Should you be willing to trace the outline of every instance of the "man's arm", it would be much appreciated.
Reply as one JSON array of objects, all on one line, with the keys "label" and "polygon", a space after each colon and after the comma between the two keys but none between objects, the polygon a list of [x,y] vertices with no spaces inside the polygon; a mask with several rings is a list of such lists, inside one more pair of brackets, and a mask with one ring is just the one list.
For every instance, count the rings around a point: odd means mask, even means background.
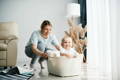
[{"label": "man's arm", "polygon": [[56,49],[60,51],[60,46],[58,45],[54,47],[56,48]]},{"label": "man's arm", "polygon": [[39,56],[41,56],[47,58],[49,56],[47,54],[41,51],[37,48],[37,45],[33,44],[32,45],[32,49],[33,53],[34,53]]}]

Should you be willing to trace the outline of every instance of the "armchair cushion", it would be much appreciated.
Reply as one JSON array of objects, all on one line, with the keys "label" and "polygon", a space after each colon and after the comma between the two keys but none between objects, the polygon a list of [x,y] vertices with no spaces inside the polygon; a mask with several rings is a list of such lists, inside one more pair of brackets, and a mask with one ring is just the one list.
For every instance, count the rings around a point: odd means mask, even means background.
[{"label": "armchair cushion", "polygon": [[17,40],[18,36],[18,25],[14,22],[0,22],[0,67],[1,67],[15,66],[16,65],[17,55],[17,44],[18,38]]},{"label": "armchair cushion", "polygon": [[0,43],[0,51],[6,51],[7,49],[7,45],[4,43]]},{"label": "armchair cushion", "polygon": [[18,38],[18,29],[16,28],[19,28],[15,26],[19,26],[14,22],[0,22],[0,40],[3,40],[14,39]]},{"label": "armchair cushion", "polygon": [[6,60],[6,55],[7,57],[6,52],[6,51],[0,51],[0,60]]}]

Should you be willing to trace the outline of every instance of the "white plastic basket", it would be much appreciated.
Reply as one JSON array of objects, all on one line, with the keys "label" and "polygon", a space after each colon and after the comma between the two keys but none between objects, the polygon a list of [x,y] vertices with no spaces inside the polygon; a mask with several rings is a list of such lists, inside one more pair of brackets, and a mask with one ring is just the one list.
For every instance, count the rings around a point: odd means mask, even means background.
[{"label": "white plastic basket", "polygon": [[49,57],[48,60],[48,64],[47,62],[48,68],[48,72],[55,75],[62,76],[70,76],[79,75],[80,73],[81,59],[80,57],[74,58],[68,58],[63,56],[61,57]]}]

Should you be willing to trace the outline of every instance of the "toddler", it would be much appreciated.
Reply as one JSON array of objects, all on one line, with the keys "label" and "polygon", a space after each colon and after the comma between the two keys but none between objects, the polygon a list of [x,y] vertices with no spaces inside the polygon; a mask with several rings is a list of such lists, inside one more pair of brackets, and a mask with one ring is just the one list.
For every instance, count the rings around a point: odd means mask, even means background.
[{"label": "toddler", "polygon": [[60,54],[61,56],[65,56],[69,58],[73,58],[79,56],[79,54],[73,47],[72,42],[72,38],[67,36],[63,38],[61,42],[61,45],[62,47],[60,51],[61,53]]}]

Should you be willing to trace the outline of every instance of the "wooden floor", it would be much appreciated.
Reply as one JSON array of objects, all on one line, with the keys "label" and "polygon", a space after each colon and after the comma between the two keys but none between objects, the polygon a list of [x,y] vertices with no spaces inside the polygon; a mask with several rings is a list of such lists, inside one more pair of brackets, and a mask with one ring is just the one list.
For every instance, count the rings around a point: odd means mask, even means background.
[{"label": "wooden floor", "polygon": [[101,70],[91,66],[88,66],[87,63],[81,63],[80,69],[80,73],[81,72],[79,76],[67,77],[60,77],[48,74],[47,69],[48,68],[45,69],[40,73],[41,70],[38,68],[39,64],[35,65],[38,66],[35,68],[37,68],[35,72],[35,75],[29,80],[112,80],[110,74],[105,73]]}]

